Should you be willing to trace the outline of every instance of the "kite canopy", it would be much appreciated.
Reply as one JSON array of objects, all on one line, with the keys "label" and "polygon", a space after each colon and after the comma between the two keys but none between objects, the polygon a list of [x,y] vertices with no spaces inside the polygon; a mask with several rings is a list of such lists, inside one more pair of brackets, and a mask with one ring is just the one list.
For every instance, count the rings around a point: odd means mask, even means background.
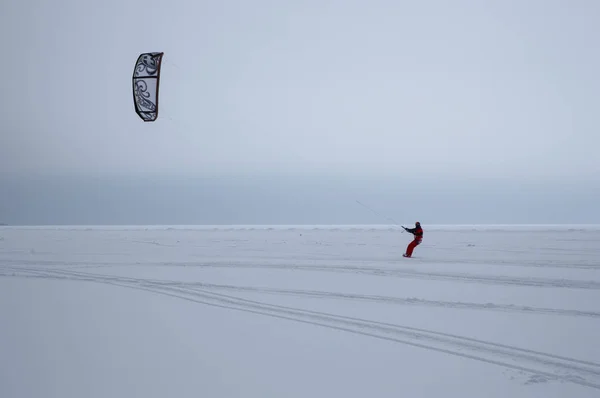
[{"label": "kite canopy", "polygon": [[133,74],[133,95],[135,110],[142,120],[146,122],[151,122],[156,120],[158,116],[158,109],[159,89],[161,65],[162,59],[164,52],[150,52],[140,54],[136,62]]}]

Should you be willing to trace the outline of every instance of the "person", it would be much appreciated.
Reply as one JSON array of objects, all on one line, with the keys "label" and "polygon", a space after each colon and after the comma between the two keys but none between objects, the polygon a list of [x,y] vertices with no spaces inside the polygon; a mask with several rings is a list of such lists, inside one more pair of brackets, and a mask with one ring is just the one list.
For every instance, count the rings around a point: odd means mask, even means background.
[{"label": "person", "polygon": [[403,257],[408,257],[409,259],[412,255],[414,248],[420,244],[421,244],[423,237],[423,230],[419,221],[415,223],[415,228],[407,228],[403,226],[404,230],[413,234],[414,238],[408,245],[406,251],[403,255]]}]

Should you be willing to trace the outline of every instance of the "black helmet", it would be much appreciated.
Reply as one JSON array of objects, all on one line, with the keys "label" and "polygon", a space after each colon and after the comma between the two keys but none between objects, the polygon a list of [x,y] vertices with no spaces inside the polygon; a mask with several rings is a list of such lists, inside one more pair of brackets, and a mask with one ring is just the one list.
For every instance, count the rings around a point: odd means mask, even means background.
[{"label": "black helmet", "polygon": [[416,227],[419,227],[420,226],[420,222],[417,221],[415,224]]}]

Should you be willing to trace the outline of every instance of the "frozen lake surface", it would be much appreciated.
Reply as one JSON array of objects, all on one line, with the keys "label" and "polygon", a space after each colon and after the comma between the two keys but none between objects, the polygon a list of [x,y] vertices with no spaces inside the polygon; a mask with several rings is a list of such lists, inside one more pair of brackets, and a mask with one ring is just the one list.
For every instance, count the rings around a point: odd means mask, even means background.
[{"label": "frozen lake surface", "polygon": [[409,260],[401,256],[412,236],[392,226],[196,226],[0,227],[0,397],[54,397],[362,397],[599,397],[600,387],[600,226],[424,226],[425,238]]}]

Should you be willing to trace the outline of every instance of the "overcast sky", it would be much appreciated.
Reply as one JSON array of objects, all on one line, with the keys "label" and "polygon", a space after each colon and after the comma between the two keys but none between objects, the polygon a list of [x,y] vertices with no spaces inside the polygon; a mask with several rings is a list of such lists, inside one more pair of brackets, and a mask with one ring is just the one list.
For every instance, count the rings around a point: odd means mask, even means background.
[{"label": "overcast sky", "polygon": [[[64,178],[76,174],[71,201],[99,190],[113,199],[97,202],[100,208],[127,195],[129,204],[149,196],[146,190],[119,191],[117,178],[154,173],[175,176],[258,176],[278,172],[280,180],[258,184],[283,191],[280,181],[309,176],[324,183],[309,188],[321,193],[326,183],[353,204],[356,198],[341,188],[353,176],[382,182],[374,191],[385,192],[386,186],[401,185],[397,193],[372,197],[372,202],[399,216],[419,207],[421,219],[439,220],[446,210],[457,220],[491,221],[522,220],[532,207],[545,207],[537,221],[600,220],[598,209],[585,203],[599,202],[600,168],[600,99],[600,2],[592,0],[403,1],[399,0],[206,1],[184,0],[28,1],[4,0],[0,6],[0,33],[3,55],[0,89],[0,168],[3,188],[0,218],[17,222],[103,222],[134,222],[111,207],[107,217],[76,216],[68,207],[52,214],[39,203],[65,197]],[[338,198],[314,195],[310,209],[300,217],[296,208],[282,206],[274,218],[271,204],[252,216],[230,217],[238,203],[218,197],[204,205],[216,221],[265,220],[276,222],[381,221],[356,217],[363,209],[350,206],[346,213],[328,219],[323,212],[335,210]],[[161,80],[159,121],[144,124],[134,112],[130,80],[137,55],[147,51],[165,51]],[[407,200],[406,192],[424,192],[439,189],[429,207]],[[474,210],[473,193],[458,199],[455,193],[437,188],[442,186],[485,195],[488,205]],[[22,177],[46,175],[45,190],[34,195]],[[240,183],[226,194],[243,199],[245,187],[259,193],[258,185]],[[483,187],[481,180],[512,198],[510,206]],[[187,189],[204,189],[201,182],[177,184],[179,197]],[[354,182],[353,191],[368,196],[365,186]],[[89,182],[103,174],[104,188]],[[50,183],[50,174],[63,178],[60,184]],[[509,217],[494,212],[501,206]],[[320,178],[338,176],[336,183]],[[207,220],[198,215],[192,222]]]}]

